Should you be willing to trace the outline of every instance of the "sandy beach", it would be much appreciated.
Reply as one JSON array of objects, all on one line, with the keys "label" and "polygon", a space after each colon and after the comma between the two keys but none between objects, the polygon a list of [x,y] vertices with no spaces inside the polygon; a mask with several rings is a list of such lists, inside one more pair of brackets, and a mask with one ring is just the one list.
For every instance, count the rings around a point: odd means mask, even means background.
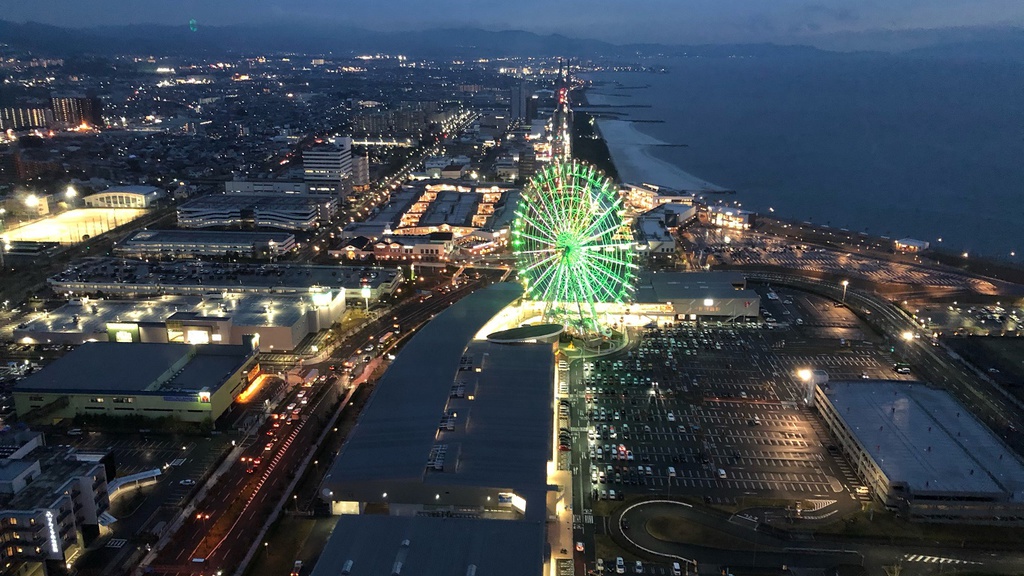
[{"label": "sandy beach", "polygon": [[650,147],[666,144],[661,141],[637,130],[634,123],[622,120],[598,119],[597,123],[601,134],[607,144],[614,163],[622,181],[630,183],[648,183],[679,190],[702,192],[721,192],[725,189],[690,174],[672,164],[652,156],[649,152]]},{"label": "sandy beach", "polygon": [[[652,146],[661,146],[669,144],[637,130],[635,123],[625,120],[596,118],[598,128],[609,149],[613,161],[621,179],[629,183],[649,183],[673,189],[700,192],[721,192],[725,189],[691,174],[672,164],[652,156],[649,151]],[[628,99],[588,91],[587,98],[590,104],[613,106],[626,103]]]}]

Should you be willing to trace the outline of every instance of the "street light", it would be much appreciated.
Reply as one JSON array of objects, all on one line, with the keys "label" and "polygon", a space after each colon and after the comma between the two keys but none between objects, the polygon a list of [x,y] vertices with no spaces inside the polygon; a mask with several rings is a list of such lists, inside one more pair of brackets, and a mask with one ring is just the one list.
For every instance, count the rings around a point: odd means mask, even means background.
[{"label": "street light", "polygon": [[66,190],[65,195],[65,196],[69,201],[77,196],[77,192],[75,188],[74,187],[69,185]]},{"label": "street light", "polygon": [[844,279],[841,283],[841,284],[843,288],[842,299],[842,303],[846,304],[845,303],[845,299],[848,285],[849,285],[849,281]]}]

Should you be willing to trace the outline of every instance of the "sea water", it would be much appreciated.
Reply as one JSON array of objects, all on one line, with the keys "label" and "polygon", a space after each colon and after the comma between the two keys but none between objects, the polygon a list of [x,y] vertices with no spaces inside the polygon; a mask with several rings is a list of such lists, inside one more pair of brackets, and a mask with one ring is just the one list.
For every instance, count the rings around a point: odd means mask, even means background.
[{"label": "sea water", "polygon": [[587,91],[589,103],[615,105],[622,121],[598,120],[623,181],[650,182],[678,188],[720,187],[737,192],[728,198],[759,212],[894,238],[917,238],[944,247],[1019,261],[1024,253],[1024,63],[969,60],[935,60],[886,55],[823,55],[803,57],[678,58],[665,62],[667,73],[595,73],[585,76],[596,84]]}]

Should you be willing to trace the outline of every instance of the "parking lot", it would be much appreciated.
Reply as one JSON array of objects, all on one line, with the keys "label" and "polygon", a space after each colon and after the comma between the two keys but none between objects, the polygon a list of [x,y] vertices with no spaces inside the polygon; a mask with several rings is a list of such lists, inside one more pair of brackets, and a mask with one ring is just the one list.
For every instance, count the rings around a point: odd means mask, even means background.
[{"label": "parking lot", "polygon": [[710,503],[735,504],[746,498],[800,501],[849,501],[866,498],[856,492],[859,484],[847,464],[835,457],[823,428],[804,402],[809,386],[797,376],[801,369],[824,369],[832,380],[867,378],[897,378],[889,349],[846,308],[813,295],[758,287],[767,315],[775,321],[735,324],[683,323],[664,328],[645,328],[632,348],[614,357],[584,361],[572,395],[582,396],[583,415],[572,422],[581,435],[580,473],[591,487],[583,502],[586,511],[593,501],[622,499],[631,494],[696,496]]}]

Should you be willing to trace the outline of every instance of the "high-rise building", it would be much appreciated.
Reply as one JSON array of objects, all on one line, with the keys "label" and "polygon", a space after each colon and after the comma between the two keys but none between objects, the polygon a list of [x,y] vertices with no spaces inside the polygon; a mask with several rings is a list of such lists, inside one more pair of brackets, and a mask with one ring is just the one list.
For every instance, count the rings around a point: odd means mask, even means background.
[{"label": "high-rise building", "polygon": [[370,178],[369,171],[369,160],[367,156],[354,156],[352,164],[352,182],[354,186],[368,186]]},{"label": "high-rise building", "polygon": [[78,95],[56,96],[51,98],[51,106],[53,113],[54,121],[69,126],[76,126],[84,123],[89,125],[98,126],[103,124],[101,115],[102,111],[102,102],[97,98]]},{"label": "high-rise building", "polygon": [[32,128],[41,128],[49,126],[53,121],[53,116],[52,111],[46,108],[26,107],[8,107],[4,108],[0,108],[0,130],[22,130]]},{"label": "high-rise building", "polygon": [[303,152],[303,159],[304,179],[313,195],[327,191],[341,196],[345,182],[352,174],[352,137],[347,137],[332,138],[332,143],[314,147]]},{"label": "high-rise building", "polygon": [[511,119],[514,121],[527,119],[527,111],[528,101],[531,95],[525,85],[520,85],[512,87],[510,96],[511,112]]}]

